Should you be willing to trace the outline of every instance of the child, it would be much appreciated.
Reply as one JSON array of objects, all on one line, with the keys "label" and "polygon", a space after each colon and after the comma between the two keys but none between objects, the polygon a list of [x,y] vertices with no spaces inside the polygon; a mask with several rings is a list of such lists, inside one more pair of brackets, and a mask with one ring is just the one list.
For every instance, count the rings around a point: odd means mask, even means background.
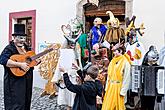
[{"label": "child", "polygon": [[102,90],[98,89],[99,88],[103,85],[98,85],[101,84],[95,81],[95,80],[97,77],[99,71],[97,66],[95,65],[90,66],[87,70],[87,72],[84,79],[84,83],[81,85],[75,85],[71,83],[71,80],[70,82],[67,72],[63,69],[65,68],[60,68],[60,70],[63,74],[64,82],[68,90],[77,94],[76,95],[74,102],[73,109],[71,110],[97,110],[96,105],[96,97],[97,95],[100,96],[102,95]]}]

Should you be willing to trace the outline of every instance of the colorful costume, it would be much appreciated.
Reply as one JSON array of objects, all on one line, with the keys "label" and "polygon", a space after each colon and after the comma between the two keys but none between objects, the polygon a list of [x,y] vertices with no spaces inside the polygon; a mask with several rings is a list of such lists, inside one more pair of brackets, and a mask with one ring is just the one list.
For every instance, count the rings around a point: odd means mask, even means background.
[{"label": "colorful costume", "polygon": [[132,63],[132,65],[141,65],[144,57],[145,52],[144,47],[142,43],[138,41],[134,42],[133,44],[127,43],[126,46],[126,52],[130,57],[130,59]]},{"label": "colorful costume", "polygon": [[[125,44],[126,50],[126,54],[128,55],[132,65],[139,65],[139,67],[142,63],[144,57],[145,51],[143,44],[139,41],[138,42],[137,31],[141,36],[145,33],[141,32],[146,28],[144,28],[144,24],[143,23],[139,26],[141,27],[136,28],[134,24],[136,17],[137,16],[133,16],[130,21],[129,18],[126,18],[126,24],[127,28],[125,34],[127,37],[128,42]],[[138,82],[140,82],[140,73],[138,74],[134,72],[131,72],[131,76],[133,76],[131,80],[131,83],[130,88],[128,92],[127,104],[125,104],[130,106],[128,107],[135,107],[134,101],[134,97],[138,95],[137,92],[138,94],[138,89],[140,85],[140,83],[136,86],[134,85],[135,77],[134,78],[135,74],[137,76],[136,81]]]},{"label": "colorful costume", "polygon": [[114,17],[113,13],[111,11],[107,11],[106,14],[109,14],[110,19],[107,21],[107,27],[108,27],[104,40],[105,40],[110,43],[114,43],[115,41],[115,43],[119,42],[119,41],[120,38],[124,39],[125,36],[124,29],[120,27],[120,23],[118,19]]},{"label": "colorful costume", "polygon": [[[92,29],[92,33],[93,37],[92,38],[92,45],[96,45],[94,44],[99,43],[99,39],[103,36],[105,36],[107,28],[106,30],[106,28],[102,23],[99,28],[97,26],[93,26]],[[101,33],[101,34],[100,35],[100,33]]]},{"label": "colorful costume", "polygon": [[102,19],[100,18],[95,18],[94,23],[94,25],[91,30],[92,32],[92,46],[98,43],[102,43],[102,41],[106,33],[107,29],[102,23]]},{"label": "colorful costume", "polygon": [[131,20],[130,21],[128,17],[127,19],[127,23],[126,21],[127,28],[125,33],[127,37],[128,41],[125,46],[126,46],[126,52],[130,57],[131,62],[132,60],[132,65],[141,65],[142,63],[143,57],[144,59],[145,50],[143,45],[139,40],[138,42],[137,31],[141,36],[145,33],[141,31],[145,29],[144,26],[143,22],[140,26],[141,27],[136,28],[134,24],[136,17],[137,16],[133,16]]},{"label": "colorful costume", "polygon": [[125,110],[124,99],[124,98],[126,95],[127,91],[129,87],[130,79],[130,64],[124,55],[120,55],[122,56],[114,57],[109,65],[108,70],[108,76],[106,88],[106,92],[104,98],[102,108],[102,110]]}]

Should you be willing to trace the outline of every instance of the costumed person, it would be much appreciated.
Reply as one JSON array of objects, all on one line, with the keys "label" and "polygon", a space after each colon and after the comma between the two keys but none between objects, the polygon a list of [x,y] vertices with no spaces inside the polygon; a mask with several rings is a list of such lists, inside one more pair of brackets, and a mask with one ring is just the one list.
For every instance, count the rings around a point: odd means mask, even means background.
[{"label": "costumed person", "polygon": [[[120,22],[117,17],[116,19],[111,11],[107,11],[106,14],[109,14],[110,19],[107,21],[107,29],[104,39],[104,43],[103,41],[102,46],[107,48],[109,48],[107,49],[112,48],[112,46],[118,42],[122,42],[119,40],[125,40],[125,34],[124,29],[120,27]],[[113,56],[112,54],[113,54],[111,50],[108,50],[108,56],[110,60],[114,57]]]},{"label": "costumed person", "polygon": [[135,20],[136,17],[134,15],[131,20],[126,23],[127,25],[126,34],[128,42],[127,42],[125,46],[126,46],[126,53],[129,55],[132,62],[132,65],[141,65],[144,57],[145,51],[143,44],[139,41],[137,35],[137,30],[139,34],[139,35],[143,36],[142,35],[145,33],[141,31],[145,29],[142,23],[141,26],[138,28],[136,28],[134,24]]},{"label": "costumed person", "polygon": [[[25,34],[25,25],[23,24],[14,24],[14,34],[11,35],[15,38],[5,47],[0,56],[0,64],[4,66],[4,102],[5,110],[30,110],[32,93],[33,75],[33,67],[29,67],[29,65],[27,62],[23,62],[21,57],[25,57],[22,55],[25,55],[28,50],[29,52],[29,47],[26,46],[26,40],[27,34]],[[25,72],[26,72],[25,75],[21,76],[16,76],[12,73],[11,69],[16,69],[19,68]],[[20,55],[20,59],[14,59],[16,60],[9,59],[14,55]],[[19,72],[14,74],[19,74],[20,71],[16,71]]]},{"label": "costumed person", "polygon": [[51,81],[56,83],[56,84],[59,88],[57,100],[57,104],[60,105],[67,105],[67,110],[71,110],[73,106],[74,100],[76,94],[71,92],[67,89],[65,84],[64,83],[63,77],[60,72],[59,67],[64,67],[68,72],[69,78],[73,84],[78,84],[77,79],[77,70],[72,66],[72,62],[73,63],[77,65],[81,68],[82,68],[81,63],[81,57],[80,48],[77,42],[78,39],[81,34],[81,29],[79,28],[78,27],[76,31],[76,28],[72,29],[73,25],[76,25],[73,23],[70,25],[68,25],[67,30],[65,25],[61,25],[63,26],[61,27],[64,34],[65,39],[66,37],[66,41],[63,45],[63,46],[60,50],[60,55],[55,72],[53,77]]},{"label": "costumed person", "polygon": [[127,93],[128,87],[129,89],[130,79],[130,64],[124,54],[125,52],[124,45],[119,43],[114,46],[113,45],[112,51],[113,49],[114,56],[110,63],[108,67],[108,71],[107,82],[105,90],[106,91],[105,94],[103,101],[102,110],[125,110],[125,99],[124,99]]},{"label": "costumed person", "polygon": [[106,14],[109,14],[110,19],[107,21],[107,27],[108,27],[104,40],[106,40],[108,43],[113,44],[119,42],[120,39],[125,39],[125,34],[124,29],[120,27],[120,21],[116,18],[114,16],[112,12],[111,11],[107,11]]},{"label": "costumed person", "polygon": [[109,63],[109,61],[107,57],[105,56],[99,56],[101,57],[92,58],[92,63],[98,66],[99,71],[98,75],[96,79],[99,81],[100,81],[101,84],[103,89],[102,92],[102,97],[98,96],[97,97],[97,110],[101,110],[103,101],[103,98],[105,93],[104,89],[105,90],[106,81],[107,77],[107,71]]},{"label": "costumed person", "polygon": [[94,25],[91,30],[91,32],[92,36],[91,34],[92,39],[91,44],[93,45],[91,45],[93,50],[95,50],[98,54],[98,50],[99,48],[101,43],[103,42],[105,34],[106,34],[107,29],[102,22],[102,19],[98,17],[97,16],[94,20],[93,25],[94,23]]},{"label": "costumed person", "polygon": [[92,65],[88,67],[84,80],[84,81],[85,82],[80,85],[76,85],[71,82],[69,78],[68,72],[62,67],[61,69],[60,67],[60,71],[62,72],[64,78],[64,82],[68,90],[74,93],[76,93],[76,96],[74,102],[73,109],[71,110],[97,110],[96,105],[96,97],[97,95],[102,96],[102,91],[99,91],[98,88],[102,85],[98,85],[98,84],[95,80],[97,77],[99,71],[97,66],[96,65]]},{"label": "costumed person", "polygon": [[[134,23],[136,18],[136,16],[133,16],[131,20],[128,19],[130,18],[126,18],[126,24],[127,28],[125,34],[127,38],[127,43],[125,45],[126,49],[126,53],[127,57],[131,62],[131,65],[134,66],[140,66],[142,63],[144,57],[145,51],[143,44],[138,40],[137,31],[141,37],[144,33],[145,32],[141,32],[145,29],[143,25],[145,24],[141,24],[141,26],[139,28],[135,27]],[[130,86],[130,90],[128,92],[127,104],[126,104],[128,108],[132,108],[135,107],[134,101],[134,97],[137,96],[139,85],[136,88],[132,86],[135,86],[132,84],[134,84],[133,80],[130,81],[132,81]],[[132,76],[134,76],[132,72],[131,75]],[[135,88],[135,89],[131,89],[131,88]],[[138,79],[140,79],[139,77]],[[140,75],[139,76],[140,78]]]},{"label": "costumed person", "polygon": [[77,26],[81,27],[82,33],[79,38],[78,41],[79,44],[81,49],[81,59],[82,67],[84,67],[85,66],[87,62],[87,58],[86,53],[85,53],[88,48],[89,48],[87,38],[88,40],[88,35],[84,32],[82,23],[78,23],[80,24]]},{"label": "costumed person", "polygon": [[[157,62],[159,58],[159,55],[157,51],[155,46],[150,46],[149,51],[146,53],[142,64],[143,68],[143,75],[144,73],[143,78],[142,86],[141,101],[141,110],[154,110],[156,97],[157,95],[157,101],[160,102],[161,102],[161,96],[158,96],[157,92],[156,83],[156,76],[157,78],[156,74],[158,71],[158,69],[164,69],[158,65]],[[149,91],[150,89],[151,91],[151,92]]]}]

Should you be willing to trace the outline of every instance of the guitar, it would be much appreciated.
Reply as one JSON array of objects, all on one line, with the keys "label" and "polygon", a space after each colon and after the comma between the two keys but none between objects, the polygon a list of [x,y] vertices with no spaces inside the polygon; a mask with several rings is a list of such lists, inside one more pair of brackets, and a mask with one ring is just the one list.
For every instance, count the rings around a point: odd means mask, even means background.
[{"label": "guitar", "polygon": [[[9,58],[12,60],[18,62],[25,62],[29,64],[29,67],[33,67],[37,65],[39,63],[35,60],[42,56],[48,53],[49,52],[53,51],[55,49],[51,48],[49,49],[48,49],[36,55],[35,52],[31,51],[25,52],[27,53],[23,55],[15,54],[17,55],[13,55]],[[12,73],[16,76],[22,76],[26,74],[26,73],[27,72],[22,69],[18,67],[11,67],[10,69]]]}]

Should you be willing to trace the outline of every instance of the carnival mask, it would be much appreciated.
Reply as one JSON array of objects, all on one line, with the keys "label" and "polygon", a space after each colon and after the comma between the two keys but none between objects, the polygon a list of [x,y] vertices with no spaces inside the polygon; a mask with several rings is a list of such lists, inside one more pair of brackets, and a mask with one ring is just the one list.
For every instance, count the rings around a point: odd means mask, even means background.
[{"label": "carnival mask", "polygon": [[69,45],[75,45],[78,40],[78,39],[82,32],[82,25],[78,20],[77,18],[74,19],[69,22],[70,23],[66,25],[62,25],[61,28],[61,29],[64,34],[64,36],[67,40]]},{"label": "carnival mask", "polygon": [[148,61],[149,62],[155,62],[159,59],[159,55],[157,51],[155,46],[151,46],[153,47],[150,47],[150,49],[147,55]]},{"label": "carnival mask", "polygon": [[137,41],[136,30],[135,29],[131,29],[131,31],[129,33],[128,40],[130,44],[132,44]]},{"label": "carnival mask", "polygon": [[26,36],[15,36],[15,40],[14,41],[17,46],[20,47],[24,46],[24,44],[26,41]]}]

